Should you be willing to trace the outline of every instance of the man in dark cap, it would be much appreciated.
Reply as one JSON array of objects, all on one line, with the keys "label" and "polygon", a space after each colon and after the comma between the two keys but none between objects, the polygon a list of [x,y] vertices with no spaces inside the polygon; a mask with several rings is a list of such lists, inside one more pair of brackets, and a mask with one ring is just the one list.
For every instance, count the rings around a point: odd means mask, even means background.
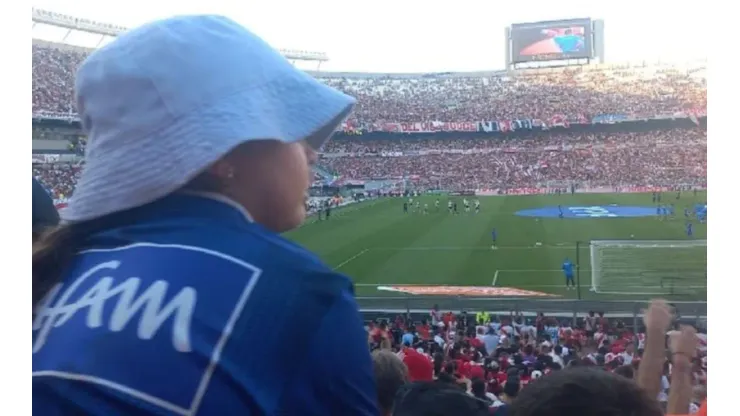
[{"label": "man in dark cap", "polygon": [[52,198],[44,187],[33,177],[32,204],[32,215],[33,241],[35,242],[45,229],[58,225],[59,221],[59,215],[54,205]]}]

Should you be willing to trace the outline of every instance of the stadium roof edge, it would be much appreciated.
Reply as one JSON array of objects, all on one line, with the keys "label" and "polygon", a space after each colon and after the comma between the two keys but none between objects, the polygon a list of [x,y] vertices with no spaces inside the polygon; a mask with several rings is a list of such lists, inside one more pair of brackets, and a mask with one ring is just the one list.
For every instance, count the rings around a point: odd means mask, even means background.
[{"label": "stadium roof edge", "polygon": [[[66,29],[114,37],[126,32],[129,28],[123,26],[105,23],[64,14],[37,8],[32,8],[32,22],[59,27]],[[329,60],[328,55],[324,52],[289,49],[277,49],[286,59],[293,60],[314,61],[325,62]]]},{"label": "stadium roof edge", "polygon": [[46,24],[69,29],[110,36],[116,36],[128,30],[127,27],[100,22],[88,19],[80,18],[72,16],[41,9],[32,8],[32,22]]}]

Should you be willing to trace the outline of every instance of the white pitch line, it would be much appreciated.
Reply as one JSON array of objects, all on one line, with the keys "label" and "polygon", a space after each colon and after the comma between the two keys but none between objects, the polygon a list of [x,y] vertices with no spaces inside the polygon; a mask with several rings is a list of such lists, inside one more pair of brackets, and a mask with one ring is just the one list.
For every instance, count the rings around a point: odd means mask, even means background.
[{"label": "white pitch line", "polygon": [[[357,287],[371,287],[388,286],[392,287],[395,286],[426,287],[449,286],[472,287],[477,287],[480,285],[457,285],[453,283],[443,284],[435,283],[437,284],[411,283],[376,284],[364,283],[355,283],[354,286]],[[529,288],[563,288],[566,286],[562,285],[547,284],[541,285],[514,285],[510,287],[526,289]]]},{"label": "white pitch line", "polygon": [[497,279],[499,274],[499,270],[496,270],[492,281],[492,286],[496,286]]},{"label": "white pitch line", "polygon": [[341,263],[339,265],[335,266],[333,270],[337,270],[369,251],[369,249],[364,249]]},{"label": "white pitch line", "polygon": [[[491,248],[487,246],[476,246],[464,247],[460,246],[438,247],[428,246],[430,247],[373,247],[373,250],[390,251],[491,251]],[[575,245],[564,246],[550,245],[544,245],[542,246],[497,246],[495,250],[531,250],[554,249],[564,249],[569,250],[576,249]]]}]

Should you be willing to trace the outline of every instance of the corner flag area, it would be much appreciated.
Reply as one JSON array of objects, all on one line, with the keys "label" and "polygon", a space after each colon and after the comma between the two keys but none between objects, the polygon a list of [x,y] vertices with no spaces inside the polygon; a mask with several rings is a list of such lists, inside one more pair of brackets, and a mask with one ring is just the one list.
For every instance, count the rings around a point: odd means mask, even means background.
[{"label": "corner flag area", "polygon": [[[663,192],[661,203],[654,203],[650,194],[596,194],[465,197],[461,196],[427,195],[416,197],[408,213],[404,213],[403,205],[409,198],[389,197],[366,201],[337,210],[329,220],[319,221],[310,218],[304,226],[287,236],[319,254],[331,267],[355,280],[357,296],[432,295],[494,297],[551,297],[593,299],[646,299],[658,295],[675,300],[706,300],[706,192],[683,192],[679,199],[675,192]],[[578,290],[566,290],[563,263],[567,259],[576,264]],[[464,198],[481,201],[480,213],[459,209],[457,214],[448,212],[448,201],[457,202],[460,208]],[[660,214],[657,208],[673,204],[673,214]],[[414,211],[416,200],[429,209]],[[704,210],[697,219],[696,206],[702,206]],[[496,242],[491,241],[493,228],[496,232]],[[686,233],[691,222],[692,236]]]}]

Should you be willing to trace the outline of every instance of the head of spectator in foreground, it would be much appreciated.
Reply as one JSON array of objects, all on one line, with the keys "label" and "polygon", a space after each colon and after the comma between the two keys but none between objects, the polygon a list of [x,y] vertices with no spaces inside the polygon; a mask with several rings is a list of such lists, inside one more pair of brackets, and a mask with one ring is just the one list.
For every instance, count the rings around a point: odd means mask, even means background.
[{"label": "head of spectator in foreground", "polygon": [[33,177],[32,198],[32,215],[33,241],[35,242],[41,235],[45,231],[58,225],[59,221],[59,215],[54,204],[53,200],[45,188]]},{"label": "head of spectator in foreground", "polygon": [[[112,414],[124,406],[130,414],[156,407],[156,412],[204,414],[377,414],[377,399],[371,358],[349,278],[335,273],[311,253],[278,235],[299,225],[305,216],[304,196],[312,180],[311,168],[318,150],[351,111],[354,100],[301,72],[262,40],[232,20],[218,16],[183,16],[153,22],[132,30],[91,54],[78,70],[75,87],[81,123],[88,136],[86,163],[69,205],[61,214],[66,223],[37,242],[33,252],[34,320],[33,340],[34,404],[45,414],[56,414],[63,405],[74,402],[78,413],[97,415]],[[69,372],[109,382],[106,391],[88,382],[69,382]],[[260,333],[260,342],[255,344],[253,334]]]},{"label": "head of spectator in foreground", "polygon": [[584,415],[617,416],[662,416],[662,410],[655,398],[649,397],[634,381],[622,376],[598,369],[582,367],[577,367],[554,372],[532,383],[522,390],[511,406],[509,416],[561,416]]},{"label": "head of spectator in foreground", "polygon": [[629,379],[634,379],[635,375],[635,368],[631,365],[622,365],[618,367],[614,370],[615,375],[616,374],[625,377]]},{"label": "head of spectator in foreground", "polygon": [[441,382],[416,382],[405,385],[398,391],[392,416],[489,416],[489,407],[487,402],[474,397],[453,384]]},{"label": "head of spectator in foreground", "polygon": [[382,416],[386,416],[390,415],[393,408],[394,399],[399,389],[404,385],[409,382],[409,377],[406,365],[401,360],[397,355],[387,350],[377,350],[372,353],[374,368],[375,378],[378,394],[378,403]]}]

